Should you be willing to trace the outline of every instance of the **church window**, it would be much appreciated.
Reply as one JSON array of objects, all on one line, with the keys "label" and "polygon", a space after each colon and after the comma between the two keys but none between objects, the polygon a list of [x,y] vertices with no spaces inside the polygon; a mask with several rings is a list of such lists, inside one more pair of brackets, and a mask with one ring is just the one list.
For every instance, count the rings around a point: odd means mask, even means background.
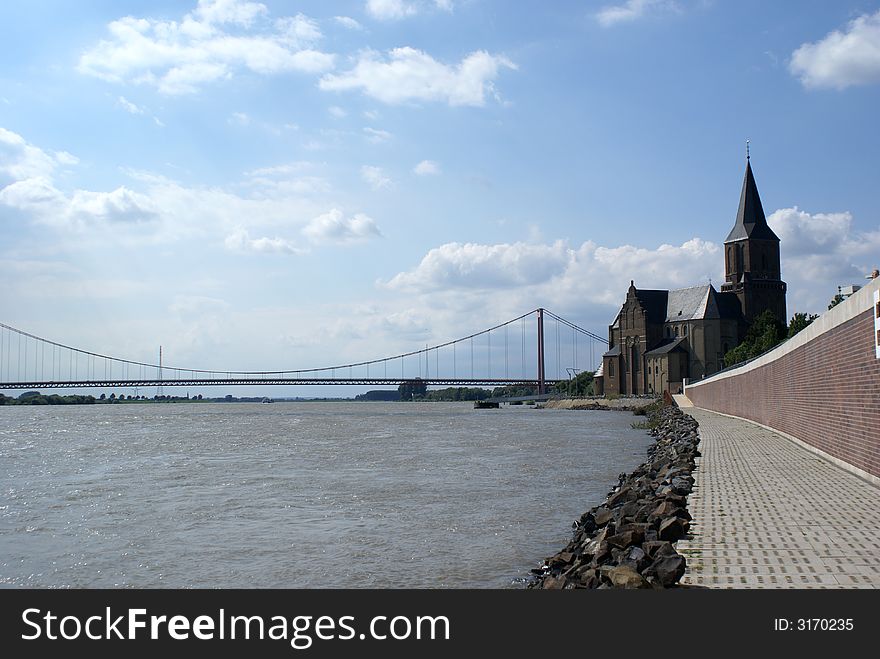
[{"label": "church window", "polygon": [[688,335],[688,327],[689,326],[685,325],[683,327],[683,335],[686,336]]},{"label": "church window", "polygon": [[610,377],[614,377],[615,371],[614,365],[614,361],[612,360],[613,361],[609,361],[609,375]]},{"label": "church window", "polygon": [[679,328],[676,324],[674,332],[676,337],[680,336],[679,335]]}]

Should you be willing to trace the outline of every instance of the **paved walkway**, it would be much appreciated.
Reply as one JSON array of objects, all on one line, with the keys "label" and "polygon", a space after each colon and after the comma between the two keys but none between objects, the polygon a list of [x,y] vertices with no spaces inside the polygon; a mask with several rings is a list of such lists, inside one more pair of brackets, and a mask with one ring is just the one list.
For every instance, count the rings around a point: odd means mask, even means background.
[{"label": "paved walkway", "polygon": [[701,458],[697,458],[696,484],[687,506],[693,517],[690,538],[677,542],[678,551],[686,556],[688,567],[681,584],[718,588],[880,588],[880,489],[828,462],[779,435],[747,421],[727,417],[692,407],[683,410],[699,422]]}]

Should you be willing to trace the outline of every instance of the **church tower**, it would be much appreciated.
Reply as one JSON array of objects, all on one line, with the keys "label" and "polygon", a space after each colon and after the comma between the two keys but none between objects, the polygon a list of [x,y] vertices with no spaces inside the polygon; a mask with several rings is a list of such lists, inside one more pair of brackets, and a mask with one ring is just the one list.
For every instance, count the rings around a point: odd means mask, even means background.
[{"label": "church tower", "polygon": [[735,224],[724,243],[726,280],[721,289],[723,293],[734,293],[738,298],[744,319],[748,325],[766,309],[770,309],[781,323],[786,324],[786,284],[781,279],[780,252],[780,241],[767,223],[750,164],[750,159],[747,151],[747,161],[740,201]]}]

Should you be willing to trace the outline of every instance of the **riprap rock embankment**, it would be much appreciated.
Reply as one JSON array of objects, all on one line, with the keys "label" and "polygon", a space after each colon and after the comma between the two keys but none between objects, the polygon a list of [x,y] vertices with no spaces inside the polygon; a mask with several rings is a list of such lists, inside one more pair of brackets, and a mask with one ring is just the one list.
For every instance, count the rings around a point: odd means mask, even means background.
[{"label": "riprap rock embankment", "polygon": [[684,574],[686,559],[676,551],[674,543],[687,534],[691,518],[687,510],[687,498],[695,482],[692,473],[698,453],[697,422],[674,406],[666,406],[651,415],[651,432],[657,439],[648,450],[648,460],[629,474],[621,474],[619,482],[603,503],[587,512],[576,521],[573,539],[562,551],[547,559],[541,567],[532,571],[537,576],[531,587],[551,589],[572,588],[667,588],[675,586]]}]

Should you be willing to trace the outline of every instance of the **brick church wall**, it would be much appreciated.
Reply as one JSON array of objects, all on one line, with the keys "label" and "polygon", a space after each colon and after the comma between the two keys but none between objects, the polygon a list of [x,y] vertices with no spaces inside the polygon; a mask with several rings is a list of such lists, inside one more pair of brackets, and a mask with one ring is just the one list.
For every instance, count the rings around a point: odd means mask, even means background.
[{"label": "brick church wall", "polygon": [[875,301],[875,293],[880,290],[880,280],[875,280],[822,316],[793,338],[764,355],[744,365],[688,385],[685,393],[695,406],[751,420],[785,433],[824,454],[834,461],[880,484],[880,332],[880,307]]}]

